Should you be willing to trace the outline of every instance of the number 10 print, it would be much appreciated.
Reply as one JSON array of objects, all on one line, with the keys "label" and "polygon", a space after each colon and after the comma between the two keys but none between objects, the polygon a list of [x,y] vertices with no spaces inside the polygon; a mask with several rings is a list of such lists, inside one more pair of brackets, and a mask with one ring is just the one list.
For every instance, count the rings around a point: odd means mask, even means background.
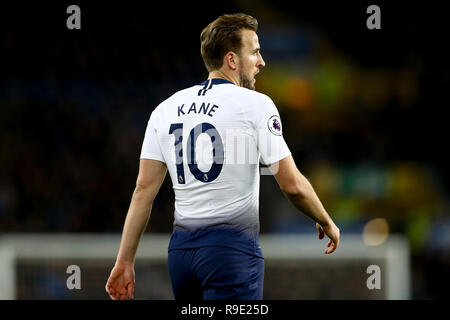
[{"label": "number 10 print", "polygon": [[[222,140],[216,128],[212,124],[204,122],[199,124],[193,128],[190,132],[186,146],[187,150],[188,167],[196,179],[204,183],[212,182],[220,175],[223,165],[224,153]],[[211,140],[213,149],[213,162],[209,172],[204,172],[199,169],[195,159],[195,147],[198,136],[203,133],[208,134]],[[177,174],[177,179],[179,184],[185,184],[185,176],[183,162],[183,123],[175,123],[170,125],[169,134],[174,134],[175,138],[175,154]]]}]

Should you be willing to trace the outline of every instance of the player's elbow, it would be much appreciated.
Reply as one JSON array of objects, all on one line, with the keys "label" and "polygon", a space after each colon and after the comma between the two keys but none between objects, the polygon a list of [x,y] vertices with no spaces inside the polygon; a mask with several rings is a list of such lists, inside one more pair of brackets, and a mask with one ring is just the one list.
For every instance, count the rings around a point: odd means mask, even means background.
[{"label": "player's elbow", "polygon": [[151,189],[152,191],[151,185],[152,184],[147,181],[142,179],[138,179],[136,183],[136,184],[134,192],[134,196],[140,198],[144,198],[146,199],[151,198],[151,193],[152,195]]},{"label": "player's elbow", "polygon": [[280,185],[280,189],[281,189],[283,193],[290,197],[301,197],[305,196],[305,187],[303,181],[299,175],[295,175],[295,177],[293,177],[284,183]]},{"label": "player's elbow", "polygon": [[303,175],[297,168],[293,159],[292,156],[289,156],[278,162],[277,172],[273,173],[278,183],[281,190],[289,197],[294,197],[298,198],[307,196],[308,190],[307,179]]},{"label": "player's elbow", "polygon": [[149,182],[148,180],[144,179],[142,179],[138,178],[136,182],[135,190],[140,191],[142,191],[148,188],[150,183]]},{"label": "player's elbow", "polygon": [[281,189],[285,195],[286,194],[289,198],[296,198],[303,197],[304,195],[303,190],[298,186],[294,185],[289,187],[281,188]]}]

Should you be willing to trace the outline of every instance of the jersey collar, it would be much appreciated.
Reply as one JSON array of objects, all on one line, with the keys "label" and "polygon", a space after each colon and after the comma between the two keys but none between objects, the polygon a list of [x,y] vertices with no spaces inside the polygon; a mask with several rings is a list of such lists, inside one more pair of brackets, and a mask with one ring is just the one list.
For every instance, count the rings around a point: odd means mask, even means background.
[{"label": "jersey collar", "polygon": [[205,82],[200,83],[200,85],[205,85],[207,84],[209,80],[211,80],[213,85],[220,84],[228,83],[231,84],[235,84],[233,83],[232,82],[225,79],[219,78],[212,78],[214,79],[210,79],[203,81]]}]

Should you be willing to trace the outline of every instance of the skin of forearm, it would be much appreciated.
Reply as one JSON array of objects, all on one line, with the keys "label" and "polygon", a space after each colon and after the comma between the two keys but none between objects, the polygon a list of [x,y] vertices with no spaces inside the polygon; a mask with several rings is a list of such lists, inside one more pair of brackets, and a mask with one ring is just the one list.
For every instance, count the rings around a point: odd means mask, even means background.
[{"label": "skin of forearm", "polygon": [[303,176],[299,175],[298,179],[300,187],[300,191],[295,193],[289,193],[285,192],[285,195],[294,206],[312,219],[317,222],[322,226],[330,225],[332,221],[322,204],[309,181]]},{"label": "skin of forearm", "polygon": [[132,198],[125,222],[123,230],[121,243],[117,259],[118,263],[134,264],[135,257],[140,239],[147,225],[149,220],[153,202],[152,198],[148,196],[146,188],[137,186],[133,194]]}]

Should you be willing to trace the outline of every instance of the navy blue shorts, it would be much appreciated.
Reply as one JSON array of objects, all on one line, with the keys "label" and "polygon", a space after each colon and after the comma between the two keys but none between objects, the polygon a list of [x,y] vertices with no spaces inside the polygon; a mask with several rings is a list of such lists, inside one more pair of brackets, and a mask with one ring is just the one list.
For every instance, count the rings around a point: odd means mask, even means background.
[{"label": "navy blue shorts", "polygon": [[170,250],[168,254],[168,262],[173,291],[175,299],[180,300],[263,300],[264,259],[230,247],[214,246],[206,246],[192,249],[178,249]]}]

